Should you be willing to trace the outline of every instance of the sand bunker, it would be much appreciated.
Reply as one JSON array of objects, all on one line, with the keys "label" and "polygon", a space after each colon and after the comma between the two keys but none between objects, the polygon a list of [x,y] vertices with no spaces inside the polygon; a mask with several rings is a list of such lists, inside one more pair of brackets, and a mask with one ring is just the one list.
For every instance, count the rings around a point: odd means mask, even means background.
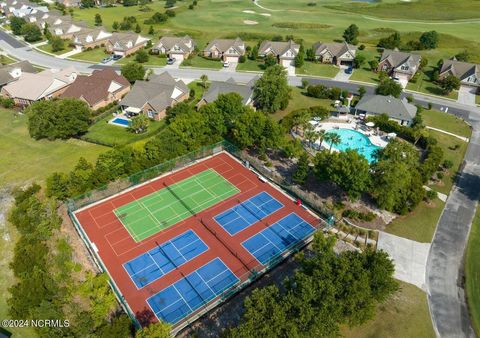
[{"label": "sand bunker", "polygon": [[255,11],[249,10],[244,10],[241,12],[245,13],[250,14],[255,14]]},{"label": "sand bunker", "polygon": [[243,23],[247,25],[257,25],[258,23],[257,21],[247,20],[243,20]]},{"label": "sand bunker", "polygon": [[272,16],[271,15],[270,13],[261,13],[260,15],[268,17]]}]

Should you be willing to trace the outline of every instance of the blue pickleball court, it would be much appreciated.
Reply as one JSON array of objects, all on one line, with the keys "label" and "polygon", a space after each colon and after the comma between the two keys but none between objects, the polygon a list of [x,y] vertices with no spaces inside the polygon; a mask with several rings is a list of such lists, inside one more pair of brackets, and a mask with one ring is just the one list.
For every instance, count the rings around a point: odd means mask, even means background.
[{"label": "blue pickleball court", "polygon": [[183,264],[193,259],[207,250],[208,246],[203,242],[193,230],[189,230],[184,233],[168,241],[163,243],[149,251],[123,264],[125,269],[137,287],[141,288],[147,285]]},{"label": "blue pickleball court", "polygon": [[235,285],[239,280],[225,264],[219,258],[215,258],[205,265],[149,298],[148,297],[147,302],[159,320],[174,324],[210,301],[226,290]]},{"label": "blue pickleball court", "polygon": [[214,217],[215,221],[220,225],[232,236],[245,229],[283,207],[283,204],[278,201],[266,192],[262,192],[249,199],[240,203],[229,209]]},{"label": "blue pickleball court", "polygon": [[286,251],[293,245],[314,233],[315,228],[295,213],[292,213],[273,224],[264,230],[246,240],[242,243],[243,247],[247,250],[260,262],[265,265],[271,260]]}]

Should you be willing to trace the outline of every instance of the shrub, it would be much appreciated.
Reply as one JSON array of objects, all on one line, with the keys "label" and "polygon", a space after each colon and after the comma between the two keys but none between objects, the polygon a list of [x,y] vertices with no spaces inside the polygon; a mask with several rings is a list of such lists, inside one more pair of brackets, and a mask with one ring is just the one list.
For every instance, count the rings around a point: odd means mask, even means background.
[{"label": "shrub", "polygon": [[428,190],[426,193],[426,199],[430,201],[431,201],[437,198],[438,197],[438,193],[436,191],[432,190]]},{"label": "shrub", "polygon": [[239,63],[245,63],[246,61],[246,56],[245,55],[241,55],[239,58]]},{"label": "shrub", "polygon": [[445,169],[449,169],[453,167],[453,162],[450,160],[444,160],[442,164],[443,168]]},{"label": "shrub", "polygon": [[364,50],[365,49],[365,45],[363,44],[361,44],[358,49],[360,50]]}]

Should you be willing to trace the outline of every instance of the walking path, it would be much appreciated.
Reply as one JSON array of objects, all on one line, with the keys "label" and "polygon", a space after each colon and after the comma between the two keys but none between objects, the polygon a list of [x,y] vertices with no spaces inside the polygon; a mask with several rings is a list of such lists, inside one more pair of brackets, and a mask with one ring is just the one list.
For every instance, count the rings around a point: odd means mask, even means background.
[{"label": "walking path", "polygon": [[448,195],[441,193],[427,186],[423,186],[425,190],[430,191],[435,191],[437,194],[437,196],[441,201],[446,202],[448,197]]},{"label": "walking path", "polygon": [[461,136],[445,131],[441,129],[436,128],[428,126],[426,126],[426,128],[432,130],[440,132],[457,138],[468,143],[469,141],[469,139],[465,137]]}]

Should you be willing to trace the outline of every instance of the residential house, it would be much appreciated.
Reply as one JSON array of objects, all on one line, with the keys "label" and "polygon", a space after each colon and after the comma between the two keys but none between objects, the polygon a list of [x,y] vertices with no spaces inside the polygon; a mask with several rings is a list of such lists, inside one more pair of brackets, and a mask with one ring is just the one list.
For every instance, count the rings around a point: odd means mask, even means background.
[{"label": "residential house", "polygon": [[419,70],[421,58],[421,56],[419,55],[405,52],[401,52],[397,50],[391,50],[385,49],[382,54],[377,70],[387,72],[391,76],[398,79],[406,84],[415,74]]},{"label": "residential house", "polygon": [[23,18],[29,15],[40,13],[46,13],[50,10],[45,6],[31,5],[24,4],[26,5],[23,5],[18,8],[14,8],[11,12],[12,16]]},{"label": "residential house", "polygon": [[77,22],[73,23],[72,21],[59,19],[54,21],[53,25],[48,24],[48,29],[53,36],[59,37],[63,39],[72,39],[74,34],[82,31],[87,28],[87,24],[83,22]]},{"label": "residential house", "polygon": [[206,47],[203,52],[204,56],[212,58],[221,59],[222,61],[236,63],[238,62],[239,57],[245,54],[245,43],[239,38],[234,39],[216,39],[210,42]]},{"label": "residential house", "polygon": [[[64,5],[68,8],[69,7],[80,7],[81,3],[81,0],[57,0],[55,1]],[[100,1],[95,1],[96,5],[100,5]]]},{"label": "residential house", "polygon": [[37,4],[24,0],[7,0],[0,2],[0,8],[3,14],[7,17],[13,16],[14,15],[23,17],[32,13],[32,12],[36,12],[40,11],[41,12],[46,10],[48,13],[48,9],[44,6],[40,6]]},{"label": "residential house", "polygon": [[448,76],[452,75],[459,79],[461,83],[461,85],[467,87],[470,91],[475,92],[480,92],[480,65],[471,63],[458,61],[454,59],[455,60],[443,60],[443,63],[439,73],[439,80],[442,80]]},{"label": "residential house", "polygon": [[110,53],[123,56],[126,56],[134,53],[140,49],[145,47],[150,39],[139,35],[135,33],[113,33],[106,43],[106,50]]},{"label": "residential house", "polygon": [[213,81],[210,85],[208,89],[197,104],[197,108],[209,103],[213,102],[222,94],[235,93],[239,94],[242,98],[242,103],[253,108],[253,88],[254,84],[258,78],[258,76],[247,83],[240,83],[236,82],[233,78],[229,78],[227,81],[223,82],[217,81]]},{"label": "residential house", "polygon": [[152,76],[149,81],[136,81],[130,92],[119,102],[121,108],[124,113],[135,115],[142,113],[155,120],[160,120],[165,117],[167,108],[189,98],[189,90],[185,83],[181,80],[177,81],[169,74],[166,72],[159,75]]},{"label": "residential house", "polygon": [[330,63],[338,66],[342,65],[346,65],[351,66],[355,58],[356,52],[356,46],[349,44],[345,42],[341,43],[324,43],[318,42],[313,45],[313,50],[315,54],[316,59],[323,63]]},{"label": "residential house", "polygon": [[59,96],[63,98],[70,97],[77,98],[86,102],[92,110],[96,110],[116,101],[120,101],[130,90],[130,83],[126,78],[118,74],[112,69],[105,69],[101,70],[95,70],[90,76],[82,75],[77,76],[76,80]]},{"label": "residential house", "polygon": [[169,58],[174,58],[181,61],[187,58],[193,51],[195,47],[195,44],[192,38],[187,35],[183,37],[162,37],[156,45],[152,49],[152,53],[162,54],[166,54]]},{"label": "residential house", "polygon": [[407,126],[411,126],[417,112],[417,108],[415,105],[411,104],[405,99],[399,99],[391,96],[373,95],[364,95],[360,100],[355,107],[356,114],[365,114],[366,116],[387,114],[391,120],[395,121],[401,125]]},{"label": "residential house", "polygon": [[108,32],[102,27],[101,27],[90,29],[91,28],[84,29],[78,32],[73,34],[72,39],[74,45],[76,49],[80,50],[84,50],[90,48],[94,48],[98,46],[106,46],[108,39],[112,37],[112,33]]},{"label": "residential house", "polygon": [[48,69],[35,74],[23,72],[17,80],[6,85],[1,90],[1,95],[14,99],[16,105],[21,106],[27,106],[36,101],[46,99],[50,99],[59,96],[66,90],[68,86],[74,82],[78,74],[77,69],[70,67],[62,70],[54,69]]},{"label": "residential house", "polygon": [[260,46],[258,51],[258,55],[262,57],[266,57],[268,55],[273,55],[277,59],[278,63],[285,67],[294,66],[294,60],[298,53],[301,45],[295,43],[295,42],[291,40],[287,42],[267,41],[263,41]]},{"label": "residential house", "polygon": [[0,66],[0,88],[20,78],[23,73],[37,73],[35,67],[27,61],[21,61],[16,63]]}]

